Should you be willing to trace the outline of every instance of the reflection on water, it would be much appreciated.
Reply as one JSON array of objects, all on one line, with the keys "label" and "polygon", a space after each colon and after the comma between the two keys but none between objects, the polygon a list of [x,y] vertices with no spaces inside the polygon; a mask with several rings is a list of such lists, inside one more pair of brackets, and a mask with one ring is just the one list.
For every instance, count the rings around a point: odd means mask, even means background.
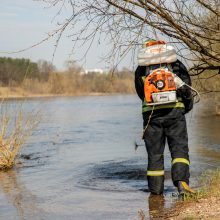
[{"label": "reflection on water", "polygon": [[165,200],[164,196],[158,195],[150,195],[148,200],[149,208],[149,215],[150,219],[154,219],[159,217],[160,215],[161,217],[161,213],[165,208]]},{"label": "reflection on water", "polygon": [[[31,100],[24,103],[27,109],[34,105],[40,104],[45,116],[43,121],[38,129],[30,139],[23,150],[20,159],[21,164],[16,169],[0,174],[0,219],[18,220],[23,219],[78,219],[82,220],[117,219],[137,219],[138,213],[140,209],[152,219],[156,219],[161,211],[170,207],[177,200],[176,190],[173,186],[170,175],[171,161],[169,150],[165,150],[165,190],[164,197],[151,197],[147,191],[146,171],[147,163],[147,157],[144,145],[140,146],[135,153],[133,142],[140,136],[142,123],[140,104],[136,96],[110,96],[108,97],[84,97]],[[219,167],[220,163],[219,135],[220,119],[209,113],[201,102],[188,117],[188,125],[191,168],[191,185],[198,186],[197,177],[205,170]]]},{"label": "reflection on water", "polygon": [[[3,205],[4,202],[6,207],[8,201],[16,210],[16,215],[17,219],[21,220],[30,219],[41,219],[39,210],[37,210],[35,202],[35,196],[32,195],[20,181],[17,177],[17,171],[15,170],[10,170],[6,172],[0,172],[0,188],[4,195],[7,201],[5,201],[1,200],[1,208]],[[9,213],[2,213],[1,211],[1,216],[6,218],[3,219],[15,219],[14,216],[11,216],[11,211],[9,208]]]}]

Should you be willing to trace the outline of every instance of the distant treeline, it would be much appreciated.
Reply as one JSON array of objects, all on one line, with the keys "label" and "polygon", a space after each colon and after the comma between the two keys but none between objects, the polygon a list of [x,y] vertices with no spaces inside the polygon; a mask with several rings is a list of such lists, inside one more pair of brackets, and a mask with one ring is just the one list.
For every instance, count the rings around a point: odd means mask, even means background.
[{"label": "distant treeline", "polygon": [[[92,72],[88,74],[83,74],[84,72],[82,68],[74,62],[68,62],[65,71],[56,71],[56,68],[49,62],[42,60],[36,63],[31,61],[28,59],[19,59],[7,58],[3,57],[5,58],[0,58],[0,86],[13,88],[13,91],[22,91],[23,94],[68,94],[76,94],[99,93],[134,93],[134,73],[128,69],[125,68],[120,71],[115,70],[114,72],[110,70],[105,73],[98,73]],[[20,90],[16,90],[17,87]]]},{"label": "distant treeline", "polygon": [[11,83],[15,82],[17,83],[21,83],[25,77],[32,78],[36,78],[39,74],[39,70],[37,64],[30,61],[31,60],[25,59],[16,59],[8,58],[2,57],[4,58],[0,58],[0,79],[1,85],[5,86],[10,84]]},{"label": "distant treeline", "polygon": [[17,59],[4,57],[0,57],[0,85],[3,86],[8,86],[19,85],[26,79],[30,79],[47,80],[50,72],[54,70],[54,66],[49,62],[40,60],[38,63],[32,61],[28,59]]}]

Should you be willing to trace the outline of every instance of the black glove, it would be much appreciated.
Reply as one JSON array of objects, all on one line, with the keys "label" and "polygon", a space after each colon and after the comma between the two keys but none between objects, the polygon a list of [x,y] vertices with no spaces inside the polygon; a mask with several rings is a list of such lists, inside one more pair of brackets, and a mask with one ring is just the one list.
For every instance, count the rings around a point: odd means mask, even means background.
[{"label": "black glove", "polygon": [[177,90],[177,96],[181,97],[183,102],[185,106],[185,113],[188,113],[191,109],[192,111],[193,105],[193,103],[194,101],[191,89],[185,85],[183,86]]}]

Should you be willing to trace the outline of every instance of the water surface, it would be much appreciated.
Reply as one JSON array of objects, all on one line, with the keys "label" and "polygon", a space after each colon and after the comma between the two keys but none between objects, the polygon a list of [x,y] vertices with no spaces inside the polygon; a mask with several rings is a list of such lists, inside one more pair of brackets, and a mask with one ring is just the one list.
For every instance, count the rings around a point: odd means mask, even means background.
[{"label": "water surface", "polygon": [[[128,95],[126,96],[106,96],[39,99],[24,101],[9,101],[13,103],[22,102],[25,110],[40,108],[43,114],[42,122],[24,147],[19,158],[20,164],[10,171],[0,173],[0,219],[16,220],[25,219],[70,219],[91,220],[116,219],[121,220],[126,219],[138,219],[138,210],[142,209],[147,216],[150,211],[155,217],[158,210],[170,207],[177,198],[176,191],[170,179],[170,169],[171,165],[169,153],[166,149],[165,158],[166,179],[165,186],[165,196],[159,200],[154,201],[145,190],[147,186],[146,178],[147,156],[144,146],[140,146],[136,153],[134,149],[135,140],[141,143],[140,138],[142,129],[141,104],[136,96]],[[219,134],[220,124],[220,118],[213,115],[204,101],[196,106],[192,113],[187,115],[191,165],[191,185],[198,186],[198,178],[205,170],[218,168],[220,164],[220,152],[219,148],[220,138]]]}]

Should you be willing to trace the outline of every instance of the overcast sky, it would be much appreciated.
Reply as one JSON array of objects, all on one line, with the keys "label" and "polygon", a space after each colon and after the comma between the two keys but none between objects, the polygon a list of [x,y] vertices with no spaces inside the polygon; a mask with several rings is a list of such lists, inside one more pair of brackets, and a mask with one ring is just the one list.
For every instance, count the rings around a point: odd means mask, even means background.
[{"label": "overcast sky", "polygon": [[[13,54],[5,54],[4,51],[8,52],[15,51],[26,48],[40,41],[46,37],[48,33],[55,29],[56,22],[60,19],[61,20],[69,13],[67,8],[54,22],[53,19],[58,9],[52,8],[45,8],[44,4],[38,1],[28,0],[1,0],[0,15],[0,56],[24,58],[28,58],[33,61],[37,61],[41,59],[51,61],[54,49],[55,39],[52,39],[41,44],[24,52]],[[85,48],[76,48],[76,49],[71,57],[70,56],[72,45],[71,39],[67,38],[68,33],[66,33],[62,39],[56,52],[53,64],[59,69],[64,68],[65,61],[70,60],[79,60],[83,55],[85,51]],[[87,59],[82,61],[78,61],[85,69],[100,68],[105,69],[110,67],[110,63],[105,63],[101,58],[106,50],[104,44],[99,45],[95,42],[87,56]],[[119,67],[127,66],[131,67],[129,58],[126,58]]]}]

